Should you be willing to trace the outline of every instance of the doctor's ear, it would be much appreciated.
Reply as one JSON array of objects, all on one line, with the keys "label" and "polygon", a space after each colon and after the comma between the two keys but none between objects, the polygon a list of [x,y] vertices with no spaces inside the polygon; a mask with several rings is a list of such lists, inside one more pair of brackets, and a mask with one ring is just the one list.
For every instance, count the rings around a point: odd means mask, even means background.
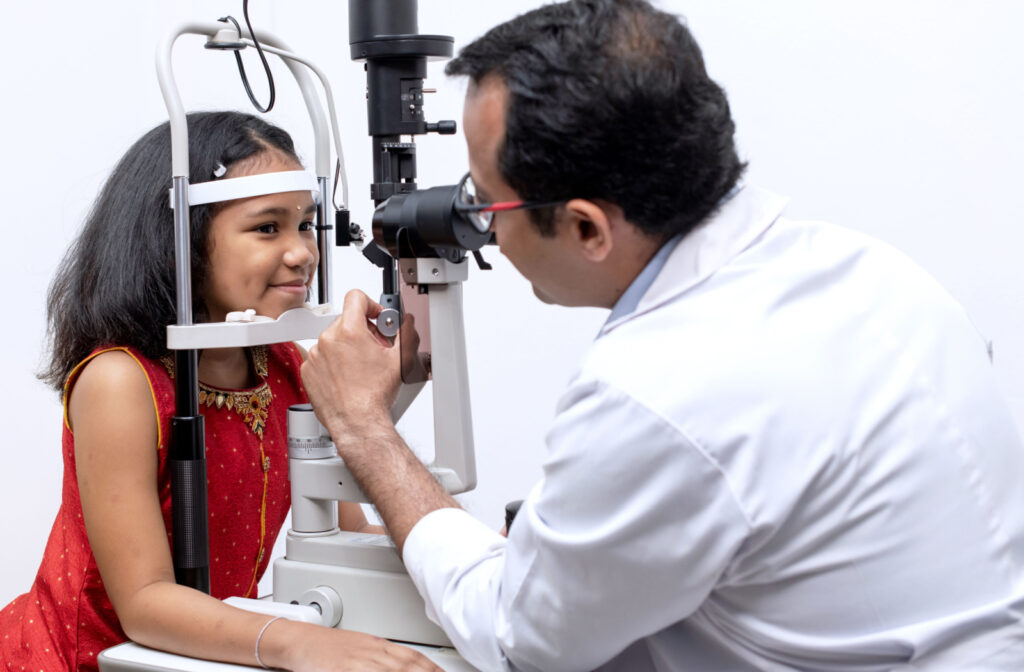
[{"label": "doctor's ear", "polygon": [[572,199],[564,205],[564,221],[569,235],[587,260],[598,263],[605,260],[613,248],[612,223],[614,213],[606,212],[606,208],[613,208],[617,206],[599,204],[593,201],[582,199]]}]

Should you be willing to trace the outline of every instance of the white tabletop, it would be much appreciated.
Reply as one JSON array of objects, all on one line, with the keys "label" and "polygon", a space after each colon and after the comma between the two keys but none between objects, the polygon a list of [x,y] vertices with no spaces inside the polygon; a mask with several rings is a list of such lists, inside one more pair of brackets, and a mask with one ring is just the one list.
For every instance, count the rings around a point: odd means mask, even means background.
[{"label": "white tabletop", "polygon": [[[100,654],[98,660],[101,672],[240,672],[259,668],[233,664],[189,658],[151,649],[130,642],[107,649]],[[422,653],[429,659],[448,672],[476,672],[476,669],[463,660],[454,649],[430,647],[410,644],[402,644]]]}]

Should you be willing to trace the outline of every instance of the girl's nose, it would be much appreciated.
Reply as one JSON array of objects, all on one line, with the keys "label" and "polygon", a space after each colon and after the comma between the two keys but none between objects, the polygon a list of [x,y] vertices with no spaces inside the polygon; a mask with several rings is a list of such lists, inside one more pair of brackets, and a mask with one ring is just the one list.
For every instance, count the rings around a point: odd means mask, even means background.
[{"label": "girl's nose", "polygon": [[310,241],[307,237],[303,237],[300,233],[289,237],[288,245],[284,255],[284,262],[291,267],[314,267],[318,261],[318,254],[315,241]]}]

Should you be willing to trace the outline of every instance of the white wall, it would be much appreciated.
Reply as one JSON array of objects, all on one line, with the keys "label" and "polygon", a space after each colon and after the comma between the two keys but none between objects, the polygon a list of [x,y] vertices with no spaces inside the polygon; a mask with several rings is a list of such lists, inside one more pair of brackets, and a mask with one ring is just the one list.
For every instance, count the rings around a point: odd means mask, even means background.
[{"label": "white wall", "polygon": [[[863,2],[664,0],[661,6],[684,15],[703,47],[710,72],[729,92],[743,155],[750,163],[748,180],[792,196],[790,214],[830,220],[872,233],[911,254],[967,306],[980,329],[995,342],[998,376],[1021,416],[1024,409],[1024,307],[1018,263],[1023,241],[1018,159],[1024,152],[1023,46],[1024,4],[1008,1]],[[133,140],[165,117],[151,62],[155,44],[173,22],[241,13],[240,2],[219,0],[155,4],[109,0],[102,4],[62,2],[58,20],[50,20],[51,3],[4,3],[4,64],[0,68],[4,138],[0,180],[5,221],[0,284],[11,301],[0,355],[5,383],[0,390],[0,606],[29,588],[61,495],[60,410],[55,394],[33,378],[43,355],[45,288],[109,169]],[[492,250],[493,273],[473,273],[465,293],[480,486],[463,501],[490,524],[499,526],[505,501],[523,496],[538,476],[544,433],[560,389],[604,317],[603,311],[561,309],[541,305],[507,263]],[[368,222],[369,143],[366,137],[363,73],[348,57],[346,2],[320,0],[292,3],[253,0],[250,13],[257,27],[273,31],[326,69],[337,91],[357,222]],[[189,108],[248,107],[229,56],[204,52],[193,39],[176,51],[180,85]],[[466,0],[421,0],[420,31],[454,35],[459,46],[501,20],[540,4],[534,0],[495,3]],[[466,168],[461,139],[432,137],[420,140],[420,184],[452,183]],[[278,122],[293,132],[310,158],[308,123],[284,68],[274,67],[280,76]],[[335,253],[337,293],[355,285],[378,294],[379,274],[351,250]],[[427,101],[430,120],[460,118],[463,83],[445,80],[437,63],[428,82],[441,91]],[[411,444],[430,452],[429,412],[422,404],[402,426]],[[261,77],[250,57],[253,81]]]}]

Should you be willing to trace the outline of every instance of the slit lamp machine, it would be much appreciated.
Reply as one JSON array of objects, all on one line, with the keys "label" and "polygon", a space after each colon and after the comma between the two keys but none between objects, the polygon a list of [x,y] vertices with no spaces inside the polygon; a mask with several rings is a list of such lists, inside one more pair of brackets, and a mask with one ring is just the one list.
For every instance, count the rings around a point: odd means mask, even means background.
[{"label": "slit lamp machine", "polygon": [[[170,119],[172,150],[172,187],[169,195],[174,215],[176,261],[177,323],[167,328],[167,342],[176,359],[176,405],[169,456],[172,476],[173,558],[177,583],[210,592],[203,416],[199,414],[197,366],[200,349],[248,346],[315,338],[336,318],[331,305],[331,230],[338,246],[349,246],[362,241],[362,229],[349,221],[347,179],[331,89],[322,71],[272,34],[242,29],[235,21],[216,22],[184,24],[171,31],[157,49],[157,74]],[[447,491],[455,495],[475,488],[476,476],[463,321],[462,283],[467,279],[470,254],[486,270],[479,249],[492,239],[454,209],[458,185],[417,189],[415,135],[455,133],[455,121],[426,122],[422,104],[427,60],[452,57],[453,37],[418,34],[417,0],[349,0],[350,56],[365,63],[373,169],[373,238],[361,248],[365,257],[381,269],[383,290],[378,328],[384,336],[395,336],[407,314],[415,314],[419,350],[402,359],[421,364],[403,375],[403,386],[391,415],[397,420],[427,382],[432,381],[435,457],[427,467]],[[414,646],[447,670],[473,670],[452,648],[443,631],[425,617],[425,606],[387,536],[339,531],[337,501],[368,502],[308,404],[288,410],[289,474],[292,496],[291,529],[287,531],[285,556],[274,561],[272,600],[229,598],[228,602],[245,609],[377,635]],[[195,183],[189,181],[186,115],[172,71],[171,56],[176,39],[189,33],[207,37],[206,48],[228,52],[253,47],[282,58],[297,82],[309,114],[315,137],[315,171],[291,171]],[[275,320],[247,312],[230,314],[224,323],[192,323],[189,230],[189,206],[258,195],[307,189],[313,192],[317,200],[316,227],[320,257],[315,304],[287,311]],[[98,665],[103,672],[162,670],[238,670],[251,668],[182,657],[127,643],[101,652]],[[332,134],[343,205],[335,207],[330,175]],[[321,82],[330,114],[325,111],[311,77]],[[415,339],[400,339],[403,348],[415,346]]]}]

